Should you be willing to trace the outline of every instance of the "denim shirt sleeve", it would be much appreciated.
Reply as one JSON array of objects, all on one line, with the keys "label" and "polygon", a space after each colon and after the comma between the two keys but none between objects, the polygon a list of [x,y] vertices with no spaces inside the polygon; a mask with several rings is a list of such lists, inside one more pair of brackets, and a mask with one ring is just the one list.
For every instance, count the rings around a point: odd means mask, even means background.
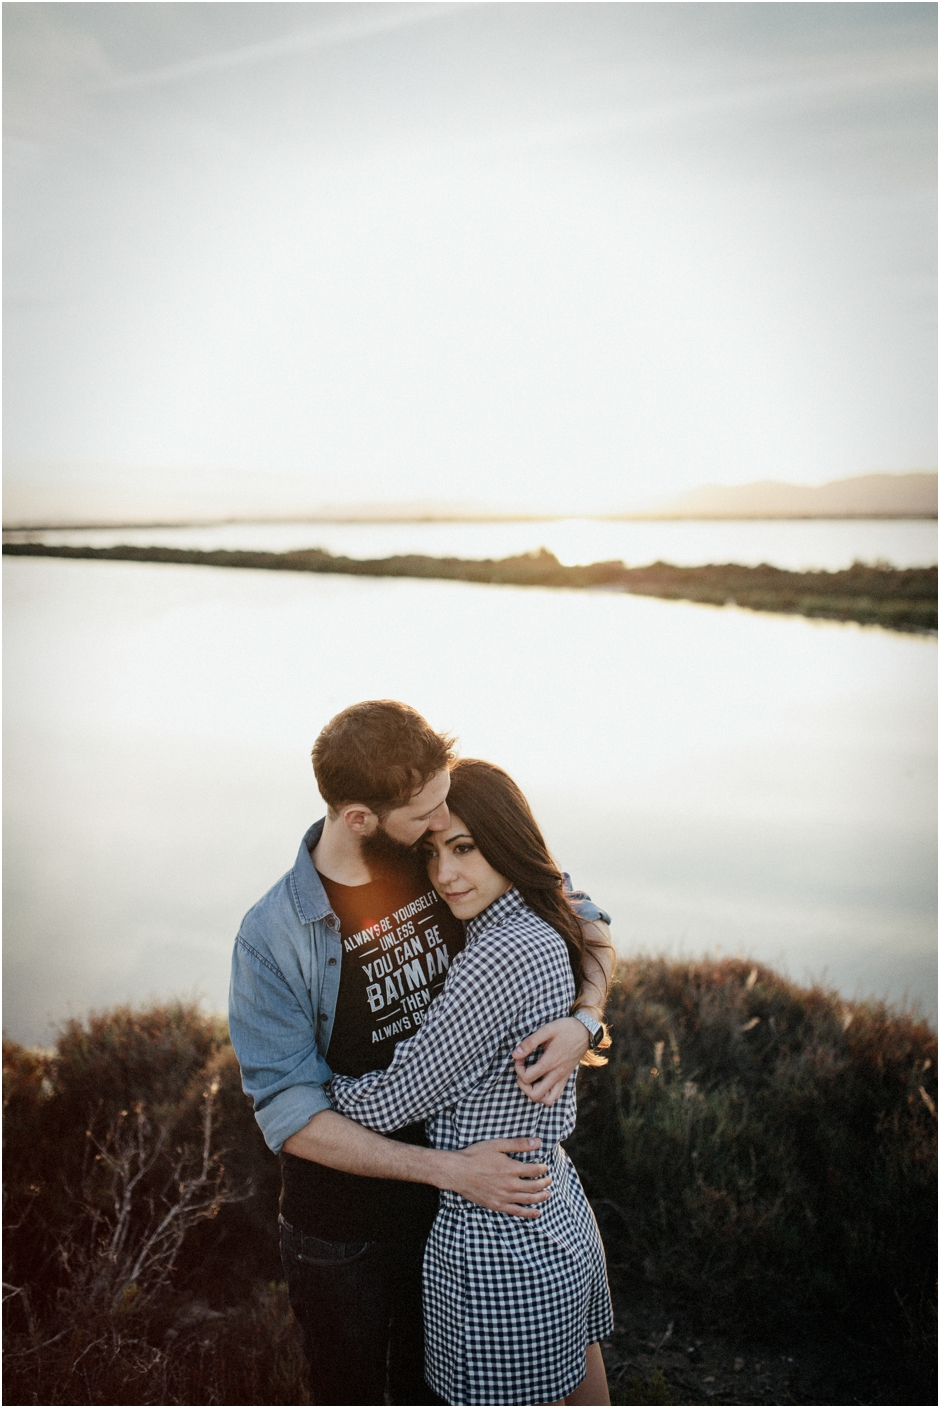
[{"label": "denim shirt sleeve", "polygon": [[260,952],[241,932],[235,944],[232,965],[229,1007],[229,1029],[233,1046],[241,1068],[243,1087],[254,1103],[255,1115],[269,1149],[278,1154],[285,1140],[321,1111],[331,1106],[324,1088],[333,1075],[317,1046],[315,1018],[308,1002],[299,997],[270,955]]},{"label": "denim shirt sleeve", "polygon": [[610,915],[596,904],[584,891],[574,891],[568,873],[563,873],[564,885],[567,896],[580,919],[584,921],[600,920],[609,925],[612,921]]}]

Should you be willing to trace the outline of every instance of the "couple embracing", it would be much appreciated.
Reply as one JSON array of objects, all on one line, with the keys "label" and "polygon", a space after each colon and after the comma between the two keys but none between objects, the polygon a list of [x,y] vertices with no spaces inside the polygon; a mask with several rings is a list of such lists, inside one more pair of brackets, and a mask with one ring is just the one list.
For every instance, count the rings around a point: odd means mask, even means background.
[{"label": "couple embracing", "polygon": [[305,834],[294,867],[247,913],[235,944],[229,1030],[267,1145],[282,1158],[281,1249],[292,1308],[300,1324],[314,1404],[606,1404],[609,1399],[599,1343],[613,1328],[603,1251],[593,1215],[561,1143],[575,1127],[575,1067],[603,1060],[603,1010],[612,963],[607,916],[557,870],[523,795],[504,771],[485,761],[454,758],[452,740],[436,733],[415,710],[394,701],[368,701],[342,711],[321,731],[313,750],[314,771],[328,814]]}]

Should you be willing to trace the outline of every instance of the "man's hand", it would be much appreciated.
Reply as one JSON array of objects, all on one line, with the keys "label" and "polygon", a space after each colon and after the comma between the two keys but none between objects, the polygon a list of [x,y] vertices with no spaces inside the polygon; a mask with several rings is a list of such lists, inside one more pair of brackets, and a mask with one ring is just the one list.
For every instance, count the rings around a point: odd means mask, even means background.
[{"label": "man's hand", "polygon": [[[590,1038],[586,1026],[576,1018],[568,1017],[559,1019],[541,1028],[518,1045],[512,1053],[519,1089],[533,1102],[551,1106],[561,1095],[571,1074],[578,1065],[588,1048]],[[540,1045],[544,1048],[543,1054],[536,1063],[527,1068],[524,1063],[527,1056],[534,1052]]]},{"label": "man's hand", "polygon": [[528,1152],[540,1147],[540,1140],[529,1137],[493,1140],[475,1144],[447,1155],[448,1164],[442,1180],[434,1179],[438,1186],[452,1190],[470,1201],[488,1209],[532,1219],[541,1216],[538,1204],[545,1202],[550,1196],[546,1165],[538,1163],[523,1163],[508,1156],[514,1152]]},{"label": "man's hand", "polygon": [[534,1152],[542,1143],[537,1137],[489,1140],[455,1151],[440,1150],[389,1139],[358,1124],[335,1111],[325,1109],[312,1117],[308,1124],[285,1141],[283,1148],[286,1153],[360,1176],[386,1178],[421,1183],[453,1191],[479,1205],[489,1209],[528,1218],[541,1216],[537,1204],[548,1200],[550,1180],[545,1163],[525,1163],[509,1157],[511,1153]]}]

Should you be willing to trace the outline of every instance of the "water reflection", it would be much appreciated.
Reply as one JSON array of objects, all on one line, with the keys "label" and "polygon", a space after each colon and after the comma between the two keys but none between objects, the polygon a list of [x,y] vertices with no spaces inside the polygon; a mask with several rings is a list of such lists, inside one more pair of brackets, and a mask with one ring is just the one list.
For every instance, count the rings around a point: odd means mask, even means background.
[{"label": "water reflection", "polygon": [[149,565],[24,559],[6,561],[7,1031],[22,1040],[46,1040],[49,1019],[122,1000],[195,993],[223,1007],[231,941],[241,914],[292,862],[301,831],[320,812],[307,757],[321,722],[354,698],[400,696],[461,737],[462,752],[494,758],[525,787],[564,865],[612,910],[621,949],[743,952],[784,966],[795,978],[824,975],[847,992],[909,993],[933,1005],[935,642],[871,629],[601,593],[482,587],[460,583],[302,576]]}]

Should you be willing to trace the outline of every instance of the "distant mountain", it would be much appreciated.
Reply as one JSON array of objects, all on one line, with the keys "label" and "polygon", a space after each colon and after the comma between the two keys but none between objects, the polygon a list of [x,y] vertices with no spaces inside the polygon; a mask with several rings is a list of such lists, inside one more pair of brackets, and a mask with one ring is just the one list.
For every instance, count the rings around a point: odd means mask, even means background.
[{"label": "distant mountain", "polygon": [[818,487],[804,486],[775,481],[763,481],[737,486],[708,485],[682,494],[659,505],[641,516],[653,518],[765,518],[938,517],[938,477],[936,471],[902,474],[874,474],[834,481]]}]

